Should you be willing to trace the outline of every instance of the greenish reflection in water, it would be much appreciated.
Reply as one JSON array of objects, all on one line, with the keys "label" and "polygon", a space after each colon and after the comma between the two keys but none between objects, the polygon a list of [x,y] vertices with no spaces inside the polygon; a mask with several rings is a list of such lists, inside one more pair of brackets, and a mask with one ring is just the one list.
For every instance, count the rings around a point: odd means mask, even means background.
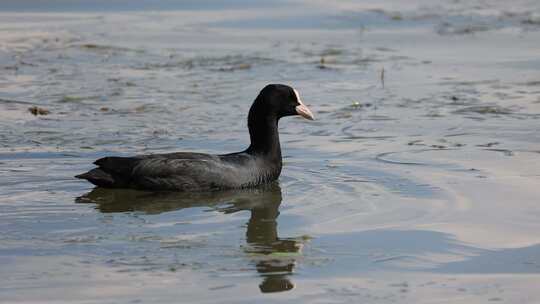
[{"label": "greenish reflection in water", "polygon": [[97,204],[97,209],[103,213],[136,212],[142,212],[146,214],[154,214],[196,207],[207,207],[218,210],[226,214],[230,214],[242,211],[250,211],[251,215],[246,228],[246,244],[243,250],[262,278],[262,282],[259,285],[260,291],[264,293],[288,291],[294,288],[294,284],[290,281],[290,277],[294,271],[296,260],[302,248],[302,243],[299,239],[289,238],[282,238],[278,237],[277,220],[279,213],[279,207],[282,201],[282,192],[278,183],[273,183],[258,188],[229,191],[225,191],[202,193],[148,192],[126,189],[114,189],[96,188],[76,200],[80,203],[92,203]]}]

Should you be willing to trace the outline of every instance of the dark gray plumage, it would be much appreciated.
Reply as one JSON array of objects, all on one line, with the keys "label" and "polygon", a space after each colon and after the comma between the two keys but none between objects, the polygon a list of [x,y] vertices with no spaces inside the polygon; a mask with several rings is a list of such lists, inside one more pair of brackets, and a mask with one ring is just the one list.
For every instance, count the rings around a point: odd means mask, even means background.
[{"label": "dark gray plumage", "polygon": [[286,85],[274,84],[267,86],[260,92],[250,109],[248,117],[248,125],[251,143],[247,149],[241,152],[221,155],[213,155],[200,153],[182,152],[163,154],[143,155],[131,157],[104,157],[93,163],[98,167],[75,177],[87,180],[97,186],[111,188],[130,188],[154,190],[193,191],[203,191],[252,187],[275,180],[279,177],[282,167],[281,151],[278,130],[278,122],[281,117],[293,115],[300,115],[308,119],[313,119],[313,115],[300,99],[297,91]]}]

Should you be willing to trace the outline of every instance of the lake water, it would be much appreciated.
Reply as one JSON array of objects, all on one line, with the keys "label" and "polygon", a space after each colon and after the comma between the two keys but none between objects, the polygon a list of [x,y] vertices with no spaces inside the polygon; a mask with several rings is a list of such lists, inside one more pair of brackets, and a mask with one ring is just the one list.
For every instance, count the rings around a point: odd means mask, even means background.
[{"label": "lake water", "polygon": [[[309,1],[180,1],[66,1],[7,0],[0,3],[0,283],[0,302],[133,303],[362,303],[540,303],[540,2],[536,1]],[[93,167],[92,162],[102,156],[185,151],[220,153],[240,151],[248,145],[247,110],[258,93],[267,83],[284,83],[295,87],[318,119],[312,122],[296,118],[284,118],[279,124],[285,166],[279,182],[251,190],[188,194],[97,189],[72,177]]]}]

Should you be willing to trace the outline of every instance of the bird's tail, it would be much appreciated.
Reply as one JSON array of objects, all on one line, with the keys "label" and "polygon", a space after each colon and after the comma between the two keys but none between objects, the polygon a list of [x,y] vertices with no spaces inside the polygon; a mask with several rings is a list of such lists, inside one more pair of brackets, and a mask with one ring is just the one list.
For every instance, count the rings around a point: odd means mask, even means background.
[{"label": "bird's tail", "polygon": [[104,171],[99,168],[95,168],[85,173],[78,175],[74,176],[77,178],[81,179],[85,179],[97,186],[110,188],[111,187],[115,187],[116,183],[115,180],[112,175]]},{"label": "bird's tail", "polygon": [[104,157],[94,162],[98,167],[87,172],[76,176],[76,178],[85,179],[97,186],[109,188],[124,188],[129,187],[131,180],[131,173],[133,169],[137,164],[139,160],[138,158],[128,157]]}]

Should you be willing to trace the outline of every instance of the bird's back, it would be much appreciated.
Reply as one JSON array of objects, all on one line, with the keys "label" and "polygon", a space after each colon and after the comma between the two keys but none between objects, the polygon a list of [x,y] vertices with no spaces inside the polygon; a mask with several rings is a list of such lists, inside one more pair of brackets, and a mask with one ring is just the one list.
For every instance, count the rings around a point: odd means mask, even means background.
[{"label": "bird's back", "polygon": [[202,191],[249,187],[275,180],[279,175],[281,168],[281,160],[278,167],[262,158],[243,152],[224,155],[214,155],[199,153],[179,152],[164,154],[144,155],[132,157],[107,157],[100,159],[94,163],[99,167],[76,177],[86,179],[96,185],[111,188],[135,188],[155,190],[192,191]]}]

